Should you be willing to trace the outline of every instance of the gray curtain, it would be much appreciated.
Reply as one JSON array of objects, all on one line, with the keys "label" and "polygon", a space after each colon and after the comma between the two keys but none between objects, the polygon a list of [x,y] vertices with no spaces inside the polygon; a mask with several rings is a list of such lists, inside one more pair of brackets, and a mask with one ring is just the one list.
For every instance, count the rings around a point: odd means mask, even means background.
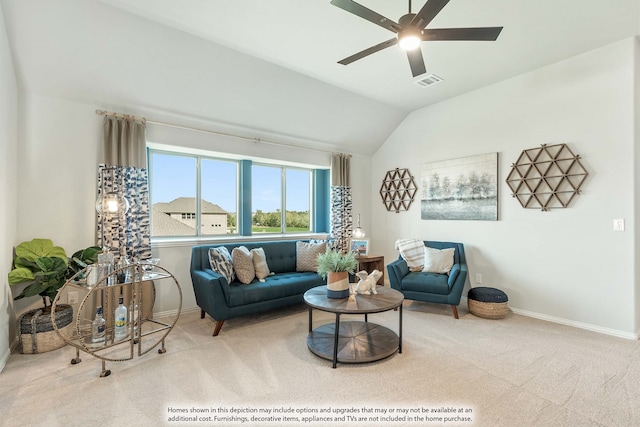
[{"label": "gray curtain", "polygon": [[351,235],[353,225],[352,206],[352,193],[350,183],[350,160],[351,156],[346,154],[337,153],[332,155],[331,172],[331,229],[332,247],[337,250],[346,253],[349,249],[349,242]]},{"label": "gray curtain", "polygon": [[103,126],[103,163],[107,165],[130,166],[143,169],[147,167],[145,131],[145,123],[136,121],[134,117],[130,116],[119,117],[105,116]]},{"label": "gray curtain", "polygon": [[145,124],[138,122],[132,117],[117,117],[106,116],[103,125],[103,147],[104,163],[98,166],[98,199],[105,193],[116,192],[128,200],[130,209],[126,212],[120,211],[113,213],[97,213],[96,239],[98,246],[110,248],[117,259],[125,254],[131,262],[146,259],[151,256],[148,175],[146,167],[146,153]]}]

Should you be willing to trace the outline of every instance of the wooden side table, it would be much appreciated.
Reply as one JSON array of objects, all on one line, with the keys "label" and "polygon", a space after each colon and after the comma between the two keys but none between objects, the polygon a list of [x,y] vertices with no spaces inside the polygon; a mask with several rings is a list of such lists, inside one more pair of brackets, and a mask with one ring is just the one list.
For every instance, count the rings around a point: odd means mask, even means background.
[{"label": "wooden side table", "polygon": [[385,269],[384,256],[366,255],[362,255],[357,257],[358,263],[357,271],[361,271],[364,270],[370,273],[374,270],[382,271],[382,275],[378,281],[376,285],[384,285]]}]

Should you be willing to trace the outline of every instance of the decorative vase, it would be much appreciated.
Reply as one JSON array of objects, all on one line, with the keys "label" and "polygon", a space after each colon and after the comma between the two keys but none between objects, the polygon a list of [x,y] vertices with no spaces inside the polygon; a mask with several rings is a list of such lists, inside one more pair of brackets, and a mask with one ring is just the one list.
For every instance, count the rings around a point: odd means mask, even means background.
[{"label": "decorative vase", "polygon": [[[51,306],[41,309],[37,309],[31,310],[21,315],[19,319],[19,338],[20,352],[24,354],[34,354],[46,352],[60,348],[66,344],[65,340],[55,331],[52,323]],[[71,336],[73,315],[73,306],[62,304],[57,306],[56,311],[54,315],[57,328],[60,333],[69,337]]]},{"label": "decorative vase", "polygon": [[349,297],[349,277],[348,272],[344,271],[340,272],[327,272],[327,298],[333,298],[340,299]]}]

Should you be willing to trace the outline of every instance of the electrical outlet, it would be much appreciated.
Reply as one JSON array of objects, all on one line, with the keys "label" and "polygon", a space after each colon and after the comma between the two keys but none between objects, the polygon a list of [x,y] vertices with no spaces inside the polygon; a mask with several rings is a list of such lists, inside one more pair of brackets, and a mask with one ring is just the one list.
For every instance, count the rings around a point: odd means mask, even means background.
[{"label": "electrical outlet", "polygon": [[482,274],[480,273],[476,273],[475,276],[475,282],[478,284],[482,284]]},{"label": "electrical outlet", "polygon": [[613,231],[624,231],[625,229],[625,223],[624,219],[614,219],[613,222]]},{"label": "electrical outlet", "polygon": [[78,302],[78,292],[68,292],[67,297],[67,303],[70,304],[77,304]]}]

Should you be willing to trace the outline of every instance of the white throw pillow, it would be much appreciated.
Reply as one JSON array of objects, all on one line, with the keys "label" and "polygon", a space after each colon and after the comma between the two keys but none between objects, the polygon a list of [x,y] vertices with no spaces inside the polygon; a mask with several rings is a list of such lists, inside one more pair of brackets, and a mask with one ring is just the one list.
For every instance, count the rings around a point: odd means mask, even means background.
[{"label": "white throw pillow", "polygon": [[454,258],[455,248],[448,248],[440,250],[435,248],[425,247],[424,250],[424,267],[422,271],[443,274],[448,274],[453,266]]},{"label": "white throw pillow", "polygon": [[296,271],[301,272],[306,271],[317,272],[318,265],[317,262],[317,256],[322,253],[326,252],[326,243],[315,243],[298,241],[296,244]]},{"label": "white throw pillow", "polygon": [[263,248],[255,248],[250,250],[252,257],[253,263],[255,270],[255,276],[259,279],[262,283],[266,277],[270,275],[270,271],[266,260],[266,256]]},{"label": "white throw pillow", "polygon": [[240,246],[233,249],[231,254],[233,262],[233,266],[237,279],[244,284],[248,284],[252,282],[255,277],[255,270],[251,252],[244,246]]},{"label": "white throw pillow", "polygon": [[396,249],[399,250],[401,256],[405,260],[410,271],[422,271],[424,264],[424,241],[417,239],[398,239],[396,242]]}]

